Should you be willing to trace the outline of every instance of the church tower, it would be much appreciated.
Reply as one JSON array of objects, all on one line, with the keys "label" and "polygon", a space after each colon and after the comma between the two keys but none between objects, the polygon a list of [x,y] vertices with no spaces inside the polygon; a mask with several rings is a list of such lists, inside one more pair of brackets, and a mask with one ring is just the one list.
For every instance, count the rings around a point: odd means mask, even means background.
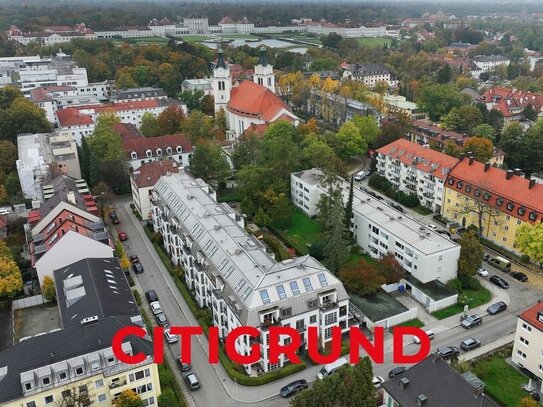
[{"label": "church tower", "polygon": [[275,93],[275,79],[273,71],[273,66],[267,62],[266,51],[263,46],[260,50],[259,64],[255,66],[253,78],[255,83],[266,87]]},{"label": "church tower", "polygon": [[224,108],[226,114],[226,106],[230,99],[232,84],[229,68],[225,62],[222,48],[218,48],[218,54],[217,63],[213,73],[213,92],[215,108],[215,113]]}]

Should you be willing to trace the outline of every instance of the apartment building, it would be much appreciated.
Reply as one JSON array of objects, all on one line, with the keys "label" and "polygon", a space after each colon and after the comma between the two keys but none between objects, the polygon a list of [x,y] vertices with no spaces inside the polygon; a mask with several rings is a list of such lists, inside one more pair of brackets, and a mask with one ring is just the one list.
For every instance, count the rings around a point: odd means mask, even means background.
[{"label": "apartment building", "polygon": [[123,148],[125,152],[128,167],[132,170],[138,170],[143,164],[168,159],[176,161],[179,165],[188,167],[190,163],[190,159],[192,155],[193,147],[190,141],[185,135],[178,134],[147,138],[143,137],[139,138],[134,138],[123,140]]},{"label": "apartment building", "polygon": [[254,341],[260,342],[262,356],[258,363],[244,366],[248,373],[259,371],[267,372],[284,366],[287,361],[283,355],[278,364],[270,364],[268,351],[269,335],[268,328],[274,325],[291,326],[299,331],[306,348],[306,327],[317,326],[320,332],[320,345],[324,346],[331,338],[331,327],[340,326],[345,333],[350,325],[349,298],[341,282],[315,259],[309,256],[303,256],[277,263],[262,243],[244,230],[242,217],[227,205],[217,203],[214,191],[200,179],[195,179],[184,170],[161,177],[155,186],[151,201],[153,228],[162,235],[165,247],[174,263],[183,267],[185,281],[199,305],[209,307],[213,313],[213,324],[219,328],[221,339],[237,326],[252,326],[261,329],[261,337],[253,340],[246,336],[239,339],[235,346],[240,354],[248,354]]},{"label": "apartment building", "polygon": [[361,82],[368,87],[372,88],[379,82],[386,82],[391,87],[398,86],[398,80],[394,78],[391,72],[382,64],[373,63],[361,64],[353,64],[343,63],[340,67],[344,70],[342,78],[354,80]]},{"label": "apartment building", "polygon": [[49,86],[35,88],[30,91],[30,99],[38,106],[45,110],[47,120],[53,124],[57,122],[56,112],[60,109],[79,105],[100,104],[100,101],[95,97],[84,95],[80,95],[76,86]]},{"label": "apartment building", "polygon": [[112,92],[111,97],[111,102],[116,103],[127,102],[131,101],[154,100],[162,99],[163,101],[168,99],[167,93],[161,88],[155,87],[140,87],[142,88],[137,88],[119,89]]},{"label": "apartment building", "polygon": [[478,214],[482,212],[482,228],[481,233],[483,237],[508,250],[518,252],[515,246],[515,235],[518,228],[525,223],[535,224],[543,219],[543,185],[537,184],[535,180],[526,179],[520,170],[505,170],[492,166],[489,162],[485,163],[478,162],[472,158],[464,157],[449,173],[446,180],[441,215],[451,221],[458,222],[463,226],[474,225],[478,227]]},{"label": "apartment building", "polygon": [[73,27],[67,26],[49,26],[43,27],[41,31],[37,32],[22,32],[17,26],[12,25],[8,31],[8,39],[27,45],[31,42],[35,41],[44,45],[53,45],[61,43],[69,42],[74,39],[86,39],[90,40],[98,38],[95,33],[83,23],[77,24]]},{"label": "apartment building", "polygon": [[396,189],[418,197],[422,205],[437,213],[441,211],[446,176],[459,161],[457,158],[439,152],[404,139],[399,139],[377,150],[377,172],[388,179]]},{"label": "apartment building", "polygon": [[[519,366],[528,370],[535,376],[543,381],[543,354],[541,350],[541,345],[543,342],[543,302],[539,302],[518,315],[518,319],[511,361]],[[543,392],[543,383],[541,389]]]},{"label": "apartment building", "polygon": [[506,66],[510,64],[510,59],[502,55],[480,55],[472,58],[471,74],[473,78],[478,79],[482,73],[491,72],[496,69],[503,65]]},{"label": "apartment building", "polygon": [[[457,275],[457,263],[461,247],[448,238],[425,227],[422,223],[410,218],[379,200],[355,187],[353,194],[353,217],[350,228],[358,245],[373,258],[378,259],[389,253],[393,253],[398,261],[407,272],[407,276],[400,284],[404,286],[406,291],[432,311],[455,303],[457,297],[453,295],[440,299],[433,293],[426,290],[427,284],[442,286]],[[323,194],[327,194],[327,188],[322,185],[323,173],[316,168],[291,174],[291,194],[292,202],[309,216],[315,216],[317,212],[317,204]],[[349,183],[343,180],[338,180],[344,200],[347,201],[350,187]]]}]

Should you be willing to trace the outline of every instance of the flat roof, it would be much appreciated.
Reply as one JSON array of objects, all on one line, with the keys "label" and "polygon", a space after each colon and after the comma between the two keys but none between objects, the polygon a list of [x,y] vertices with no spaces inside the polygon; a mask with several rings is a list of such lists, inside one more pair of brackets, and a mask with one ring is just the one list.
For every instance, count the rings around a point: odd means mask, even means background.
[{"label": "flat roof", "polygon": [[444,284],[437,280],[433,280],[427,283],[423,283],[411,275],[407,275],[404,279],[435,301],[438,301],[455,295],[456,293],[450,289]]},{"label": "flat roof", "polygon": [[406,307],[385,291],[381,289],[373,295],[364,297],[349,293],[351,302],[364,313],[364,315],[374,322],[380,321],[409,310]]}]

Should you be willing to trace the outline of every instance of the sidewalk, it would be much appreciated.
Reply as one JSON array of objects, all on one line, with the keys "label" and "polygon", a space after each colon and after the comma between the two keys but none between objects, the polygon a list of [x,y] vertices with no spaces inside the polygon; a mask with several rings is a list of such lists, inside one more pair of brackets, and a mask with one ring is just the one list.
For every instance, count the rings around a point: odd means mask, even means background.
[{"label": "sidewalk", "polygon": [[504,337],[500,338],[495,341],[482,346],[466,353],[462,354],[459,358],[460,361],[468,361],[479,357],[484,356],[492,352],[496,349],[509,344],[513,342],[516,334],[511,334]]}]

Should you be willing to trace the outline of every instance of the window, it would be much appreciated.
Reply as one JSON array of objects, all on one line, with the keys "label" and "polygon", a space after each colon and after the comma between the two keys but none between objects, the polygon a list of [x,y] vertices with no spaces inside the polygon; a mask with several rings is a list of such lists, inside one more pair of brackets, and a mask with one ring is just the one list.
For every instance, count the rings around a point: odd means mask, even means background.
[{"label": "window", "polygon": [[491,194],[487,192],[485,192],[483,196],[483,199],[488,201],[489,199],[490,201],[491,195]]},{"label": "window", "polygon": [[501,198],[497,198],[496,203],[497,206],[501,206],[503,203],[503,199]]},{"label": "window", "polygon": [[264,304],[266,304],[270,303],[270,300],[269,295],[266,289],[260,291],[261,298]]},{"label": "window", "polygon": [[520,337],[520,342],[527,346],[529,345],[529,341],[523,337]]},{"label": "window", "polygon": [[327,339],[331,338],[332,334],[332,327],[330,327],[325,329],[325,339]]},{"label": "window", "polygon": [[507,210],[511,211],[513,210],[515,206],[514,203],[510,202],[509,202],[506,207],[507,209]]},{"label": "window", "polygon": [[321,286],[321,287],[325,287],[328,286],[328,285],[325,274],[324,273],[320,273],[319,275],[318,273],[318,278],[320,282]]},{"label": "window", "polygon": [[526,354],[519,350],[517,350],[517,356],[518,356],[523,359],[527,358],[526,357]]},{"label": "window", "polygon": [[26,407],[36,407],[36,403],[33,401],[29,402],[27,402],[26,405]]},{"label": "window", "polygon": [[524,207],[519,207],[518,212],[519,215],[522,216],[525,214],[526,210],[526,208]]},{"label": "window", "polygon": [[100,361],[98,360],[94,360],[90,362],[91,370],[98,370],[100,367]]},{"label": "window", "polygon": [[286,298],[287,296],[283,285],[278,285],[277,287],[276,285],[277,292],[281,300]]},{"label": "window", "polygon": [[181,146],[177,146],[176,148],[176,152],[178,153],[182,153],[182,148]]},{"label": "window", "polygon": [[325,315],[325,325],[330,325],[337,322],[337,315],[334,311],[334,313],[332,313]]},{"label": "window", "polygon": [[115,364],[115,357],[108,357],[107,362],[109,366],[110,364],[110,366]]},{"label": "window", "polygon": [[522,328],[527,331],[530,332],[532,331],[532,327],[529,325],[525,323],[523,323]]},{"label": "window", "polygon": [[167,147],[166,150],[167,154],[170,155],[172,154],[172,149],[171,147]]},{"label": "window", "polygon": [[296,321],[296,328],[298,331],[303,330],[305,330],[305,320],[303,319]]},{"label": "window", "polygon": [[43,386],[47,386],[51,384],[51,380],[50,377],[46,377],[42,379],[42,382]]},{"label": "window", "polygon": [[309,321],[310,324],[315,324],[317,321],[317,316],[315,315],[311,315]]},{"label": "window", "polygon": [[476,188],[475,191],[475,196],[479,197],[481,194],[481,190],[478,188]]},{"label": "window", "polygon": [[95,388],[98,388],[103,387],[104,383],[103,379],[100,379],[95,381]]},{"label": "window", "polygon": [[291,316],[292,314],[292,307],[287,307],[289,308],[282,308],[281,311],[281,316],[282,318]]},{"label": "window", "polygon": [[107,399],[107,398],[106,394],[101,394],[97,396],[97,401],[98,403],[102,403],[106,401]]},{"label": "window", "polygon": [[135,152],[131,152],[131,159],[137,159],[137,153]]},{"label": "window", "polygon": [[466,185],[465,190],[466,192],[470,193],[472,189],[471,185]]},{"label": "window", "polygon": [[142,400],[144,401],[143,402],[144,407],[147,407],[154,404],[155,403],[154,398],[155,397],[151,397],[147,399]]},{"label": "window", "polygon": [[44,402],[45,404],[49,404],[53,402],[53,400],[54,400],[52,395],[49,395],[44,398]]},{"label": "window", "polygon": [[152,152],[151,150],[147,150],[146,152],[146,156],[148,157],[152,157]]},{"label": "window", "polygon": [[307,301],[307,305],[309,309],[313,309],[317,307],[318,305],[318,301],[315,297],[315,299],[311,299]]},{"label": "window", "polygon": [[67,373],[65,372],[60,372],[59,375],[59,380],[61,381],[66,379],[67,377]]},{"label": "window", "polygon": [[464,184],[460,181],[457,182],[457,187],[458,189],[462,189],[463,185]]},{"label": "window", "polygon": [[531,211],[529,215],[529,219],[532,221],[535,221],[537,217],[537,213],[535,211]]},{"label": "window", "polygon": [[162,156],[162,148],[161,150],[160,148],[156,150],[157,157],[158,156]]},{"label": "window", "polygon": [[75,370],[76,375],[78,376],[83,374],[84,372],[83,367],[77,367]]},{"label": "window", "polygon": [[313,289],[311,281],[308,277],[304,278],[303,279],[304,286],[307,292],[312,291]]}]

